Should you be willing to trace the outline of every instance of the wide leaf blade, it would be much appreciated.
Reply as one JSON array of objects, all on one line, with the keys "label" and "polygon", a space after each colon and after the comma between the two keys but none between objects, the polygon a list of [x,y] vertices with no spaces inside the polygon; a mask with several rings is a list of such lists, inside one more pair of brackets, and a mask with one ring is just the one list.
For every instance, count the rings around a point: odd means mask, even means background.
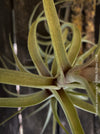
[{"label": "wide leaf blade", "polygon": [[93,105],[86,102],[81,99],[76,97],[72,95],[69,95],[72,102],[76,107],[82,110],[86,111],[90,113],[94,113],[95,115],[96,111]]},{"label": "wide leaf blade", "polygon": [[59,118],[57,111],[57,101],[54,97],[52,98],[51,99],[51,103],[53,114],[57,122],[60,126],[65,132],[66,134],[70,134],[68,132],[62,124]]},{"label": "wide leaf blade", "polygon": [[48,99],[52,96],[52,94],[46,90],[42,90],[44,91],[40,91],[36,93],[33,93],[33,94],[21,97],[11,98],[0,98],[0,107],[11,107],[15,108],[20,107],[27,107],[39,104],[44,101]]},{"label": "wide leaf blade", "polygon": [[48,24],[51,37],[52,41],[52,44],[54,48],[55,57],[57,61],[57,63],[59,70],[67,71],[68,68],[70,68],[70,66],[67,55],[66,54],[65,48],[63,43],[63,39],[62,35],[59,21],[56,11],[55,6],[53,0],[43,0],[43,4],[45,13],[47,20]]},{"label": "wide leaf blade", "polygon": [[48,77],[38,76],[38,75],[25,72],[16,71],[12,70],[4,69],[0,68],[0,83],[8,84],[13,85],[17,85],[29,87],[42,88],[54,88],[52,87],[56,88],[56,85],[54,83],[54,78],[50,77]]},{"label": "wide leaf blade", "polygon": [[36,32],[38,23],[45,20],[46,19],[42,17],[42,18],[37,19],[35,22],[34,21],[32,25],[31,25],[28,37],[28,47],[29,53],[32,59],[32,60],[36,67],[39,73],[40,74],[46,76],[50,76],[51,75],[48,69],[45,65],[39,51],[39,47],[37,41]]},{"label": "wide leaf blade", "polygon": [[70,99],[63,89],[57,91],[53,90],[52,91],[56,98],[59,102],[65,114],[67,119],[68,119],[69,124],[73,134],[84,134],[84,132],[80,123],[78,116],[74,107]]},{"label": "wide leaf blade", "polygon": [[76,25],[69,23],[63,22],[65,21],[59,20],[63,23],[64,23],[62,27],[62,29],[67,28],[65,27],[70,27],[72,30],[73,35],[70,48],[69,47],[68,54],[68,58],[70,62],[71,65],[73,66],[76,60],[80,50],[81,44],[81,34],[79,30],[76,26]]}]

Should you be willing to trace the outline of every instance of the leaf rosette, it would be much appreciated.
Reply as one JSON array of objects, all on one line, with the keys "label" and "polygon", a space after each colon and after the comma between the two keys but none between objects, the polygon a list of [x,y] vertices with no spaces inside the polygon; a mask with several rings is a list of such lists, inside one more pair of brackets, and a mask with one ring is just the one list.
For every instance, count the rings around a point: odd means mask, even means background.
[{"label": "leaf rosette", "polygon": [[[10,43],[14,58],[19,71],[12,70],[8,69],[1,57],[0,59],[2,63],[6,69],[0,68],[0,83],[5,84],[14,85],[18,85],[27,87],[38,88],[42,90],[35,93],[27,95],[17,95],[11,92],[4,88],[8,93],[16,96],[12,98],[0,98],[0,107],[21,107],[23,108],[33,106],[44,102],[40,108],[32,114],[36,113],[49,104],[49,109],[47,117],[41,134],[43,133],[50,119],[51,114],[53,111],[53,118],[54,116],[53,125],[53,134],[55,134],[56,121],[62,128],[66,134],[68,134],[68,132],[61,122],[58,115],[57,110],[57,103],[58,101],[63,110],[68,121],[73,134],[84,134],[84,131],[82,127],[77,113],[75,107],[91,113],[96,114],[96,86],[98,86],[98,110],[98,115],[100,115],[100,96],[99,91],[100,93],[100,88],[99,84],[100,82],[100,78],[98,77],[98,81],[98,85],[96,84],[95,79],[95,66],[96,62],[95,59],[95,55],[98,55],[98,75],[99,77],[100,75],[100,41],[98,41],[98,45],[91,43],[92,46],[90,50],[79,56],[80,49],[83,42],[90,42],[82,38],[81,39],[81,34],[76,25],[62,21],[58,17],[55,6],[53,0],[43,0],[44,11],[40,13],[36,20],[32,24],[32,19],[37,9],[41,3],[38,4],[34,10],[30,19],[29,23],[28,46],[29,53],[32,60],[38,73],[37,75],[32,73],[24,67],[15,54],[13,48],[10,38]],[[48,37],[43,36],[37,33],[38,24],[44,20],[46,29],[49,33]],[[68,40],[68,36],[70,29],[72,33],[72,41]],[[89,61],[85,62],[84,61],[92,54],[92,58]],[[79,92],[74,89],[86,90],[86,93]],[[45,46],[45,51],[41,50],[40,44]],[[42,38],[46,41],[40,41],[37,36]],[[87,102],[90,98],[91,103]],[[9,119],[0,124],[2,124],[9,120]],[[57,3],[64,2],[64,0]],[[45,13],[45,16],[42,14]],[[48,67],[51,65],[51,68]],[[15,114],[14,115],[18,114],[18,112]],[[91,71],[93,72],[91,75]],[[45,39],[50,39],[48,40]]]}]

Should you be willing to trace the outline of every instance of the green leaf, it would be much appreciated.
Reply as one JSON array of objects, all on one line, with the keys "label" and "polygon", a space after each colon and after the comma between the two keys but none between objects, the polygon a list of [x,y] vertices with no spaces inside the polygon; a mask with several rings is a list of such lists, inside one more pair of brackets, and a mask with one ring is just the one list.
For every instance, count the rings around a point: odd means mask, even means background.
[{"label": "green leaf", "polygon": [[43,18],[38,19],[31,25],[28,37],[28,47],[29,53],[37,69],[39,73],[40,74],[46,76],[50,76],[51,75],[48,69],[45,65],[39,51],[39,48],[37,42],[36,31],[38,23],[45,20],[45,18],[41,17]]},{"label": "green leaf", "polygon": [[47,114],[46,119],[41,132],[39,133],[42,134],[43,134],[50,120],[52,112],[51,110],[51,106],[49,105],[48,113]]},{"label": "green leaf", "polygon": [[51,103],[53,114],[57,122],[60,126],[65,132],[66,134],[70,134],[68,132],[62,124],[58,116],[57,111],[57,101],[54,97],[52,98],[51,99]]},{"label": "green leaf", "polygon": [[55,134],[56,132],[56,120],[53,114],[53,123],[52,134]]},{"label": "green leaf", "polygon": [[36,114],[46,107],[50,102],[48,101],[46,102],[40,106],[38,107],[40,108],[38,108],[34,111],[28,114],[28,116],[25,116],[24,120],[25,119],[35,115]]},{"label": "green leaf", "polygon": [[0,98],[0,107],[10,107],[14,108],[21,107],[26,107],[33,106],[39,104],[44,101],[50,98],[51,96],[52,98],[52,94],[46,90],[42,90],[44,91],[40,91],[36,93],[34,93],[30,95],[25,96],[16,98]]},{"label": "green leaf", "polygon": [[9,35],[10,44],[13,54],[14,59],[15,59],[16,64],[20,71],[27,72],[29,71],[27,70],[26,69],[23,65],[22,65],[14,51],[12,41],[11,43],[11,39]]},{"label": "green leaf", "polygon": [[73,104],[78,108],[84,111],[95,114],[96,112],[96,111],[94,107],[94,106],[84,101],[80,98],[77,98],[77,97],[70,94],[69,95],[69,96]]},{"label": "green leaf", "polygon": [[64,29],[63,34],[62,32],[63,41],[64,45],[66,43],[68,34],[68,29],[66,29],[68,28]]},{"label": "green leaf", "polygon": [[71,89],[79,88],[80,89],[84,89],[85,88],[82,84],[76,83],[71,83],[73,84],[68,83],[64,85],[64,89],[66,89],[66,90],[70,88]]},{"label": "green leaf", "polygon": [[84,134],[84,132],[80,123],[78,116],[74,107],[69,97],[66,92],[62,89],[57,91],[53,90],[52,91],[52,92],[60,104],[65,114],[67,119],[68,119],[69,124],[73,134]]},{"label": "green leaf", "polygon": [[72,89],[68,89],[70,90],[65,91],[67,90],[64,91],[66,92],[70,95],[82,100],[87,101],[88,99],[88,95],[83,93],[80,93]]},{"label": "green leaf", "polygon": [[85,39],[85,37],[83,37],[81,41],[85,43],[88,43],[94,46],[95,45],[97,45],[95,43],[90,41],[90,40]]},{"label": "green leaf", "polygon": [[65,27],[70,27],[71,28],[73,33],[73,37],[72,40],[71,45],[68,52],[68,58],[70,62],[71,65],[73,66],[76,61],[78,55],[80,50],[81,44],[81,34],[79,30],[76,26],[76,25],[69,23],[63,22],[65,21],[59,20],[63,23],[64,23],[62,27],[62,29],[67,28]]},{"label": "green leaf", "polygon": [[[76,72],[72,73],[71,72],[67,74],[67,80],[69,80],[69,82],[78,82],[84,86],[87,92],[89,97],[90,97],[91,101],[93,104],[96,109],[96,92],[95,87],[92,86],[94,85],[89,84],[89,83],[84,77],[80,76],[77,74],[74,73]],[[98,104],[98,114],[100,114],[100,107]],[[98,101],[100,104],[100,96],[98,96],[99,101]]]},{"label": "green leaf", "polygon": [[29,25],[29,29],[30,29],[32,22],[33,18],[35,15],[35,14],[41,3],[41,0],[35,7],[31,15],[29,20],[29,24],[27,25]]},{"label": "green leaf", "polygon": [[20,94],[12,92],[7,89],[5,85],[1,85],[3,86],[3,90],[10,95],[14,96],[18,96],[16,97],[21,96]]},{"label": "green leaf", "polygon": [[47,54],[39,47],[39,50],[41,54],[41,56],[45,58],[47,55],[47,58],[53,59],[54,57],[54,55],[53,54],[49,54],[45,55]]},{"label": "green leaf", "polygon": [[[16,63],[13,63],[10,59],[5,56],[2,57],[10,64],[15,67],[17,67]],[[29,69],[36,69],[34,65],[32,66],[24,66],[24,68]],[[7,68],[6,66],[5,68]],[[23,65],[22,64],[22,66],[23,66]],[[27,70],[27,72],[28,72],[28,71]]]},{"label": "green leaf", "polygon": [[18,114],[22,112],[22,111],[26,109],[24,108],[20,108],[22,109],[18,111],[9,117],[5,120],[0,123],[0,127],[1,126],[7,122]]},{"label": "green leaf", "polygon": [[88,56],[92,54],[95,50],[97,48],[96,44],[95,46],[91,47],[88,51],[81,55],[77,60],[76,65],[81,64],[85,61],[83,60],[87,60],[85,59],[89,57]]},{"label": "green leaf", "polygon": [[17,85],[29,87],[42,88],[54,88],[58,87],[54,84],[54,78],[40,76],[33,74],[30,73],[17,71],[5,69],[0,68],[0,83],[8,84],[13,85]]},{"label": "green leaf", "polygon": [[63,39],[62,35],[59,21],[56,11],[55,6],[53,0],[43,0],[43,4],[45,13],[47,20],[48,24],[51,37],[52,41],[52,46],[53,44],[55,56],[59,70],[60,71],[66,71],[70,68],[70,64],[68,60],[68,58],[66,54],[65,48],[63,43]]},{"label": "green leaf", "polygon": [[55,59],[54,58],[52,65],[51,71],[53,76],[56,76],[57,74],[57,68],[58,70],[57,65],[57,63]]},{"label": "green leaf", "polygon": [[0,55],[0,60],[4,68],[8,68],[4,61],[2,57]]},{"label": "green leaf", "polygon": [[49,35],[47,36],[46,34],[46,36],[39,33],[37,33],[37,36],[42,39],[47,39],[45,40],[49,39],[50,41],[51,37]]},{"label": "green leaf", "polygon": [[48,46],[52,44],[52,42],[50,41],[44,41],[37,39],[38,44],[45,46]]}]

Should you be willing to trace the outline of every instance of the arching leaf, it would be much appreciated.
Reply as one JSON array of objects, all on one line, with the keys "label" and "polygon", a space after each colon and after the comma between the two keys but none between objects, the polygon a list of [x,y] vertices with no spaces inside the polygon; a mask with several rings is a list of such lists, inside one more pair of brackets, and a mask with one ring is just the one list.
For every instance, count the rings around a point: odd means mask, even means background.
[{"label": "arching leaf", "polygon": [[33,23],[30,28],[29,34],[28,37],[28,47],[29,53],[37,69],[39,73],[40,74],[46,76],[50,76],[51,75],[47,67],[46,67],[40,54],[39,49],[37,42],[36,32],[38,23],[45,20],[45,18],[42,18],[38,19],[34,22]]},{"label": "arching leaf", "polygon": [[11,107],[15,108],[20,107],[26,107],[33,106],[39,104],[44,101],[48,99],[52,96],[52,94],[46,90],[42,90],[44,91],[40,91],[36,93],[34,93],[30,95],[25,96],[16,98],[0,98],[0,107],[7,107],[11,108]]},{"label": "arching leaf", "polygon": [[67,71],[68,69],[69,67],[70,69],[70,64],[68,60],[68,58],[66,54],[65,48],[63,42],[62,34],[61,31],[60,24],[56,11],[55,6],[53,0],[50,0],[46,1],[48,0],[43,0],[43,4],[45,13],[47,20],[48,24],[51,37],[52,41],[52,44],[54,48],[55,57],[57,62],[58,67],[60,71]]},{"label": "arching leaf", "polygon": [[17,85],[29,87],[42,88],[56,88],[56,85],[54,83],[54,78],[50,77],[46,77],[40,76],[33,74],[30,73],[17,71],[5,69],[0,68],[0,83],[13,85]]}]

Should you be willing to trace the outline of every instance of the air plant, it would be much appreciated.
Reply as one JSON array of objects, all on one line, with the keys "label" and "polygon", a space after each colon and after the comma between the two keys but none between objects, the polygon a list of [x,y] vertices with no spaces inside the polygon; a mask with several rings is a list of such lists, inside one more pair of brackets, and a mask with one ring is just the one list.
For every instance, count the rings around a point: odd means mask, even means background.
[{"label": "air plant", "polygon": [[[99,86],[100,80],[100,41],[96,44],[91,43],[92,45],[91,49],[79,56],[80,49],[83,42],[90,42],[82,38],[81,39],[81,34],[76,25],[69,23],[63,21],[58,18],[55,6],[53,0],[42,0],[43,4],[44,10],[31,25],[32,17],[30,20],[28,40],[28,48],[30,56],[39,74],[33,74],[22,65],[18,58],[15,54],[10,39],[10,42],[14,58],[15,58],[16,64],[19,70],[19,71],[8,69],[0,68],[0,83],[5,84],[13,85],[17,85],[39,89],[42,91],[39,90],[35,93],[23,95],[18,95],[17,97],[9,98],[3,97],[5,98],[0,98],[0,107],[14,107],[12,108],[22,107],[22,110],[28,107],[40,104],[40,103],[44,102],[40,108],[36,112],[44,108],[48,103],[50,106],[48,113],[48,117],[41,133],[43,133],[44,130],[52,112],[53,114],[53,134],[55,134],[55,126],[56,122],[64,129],[65,133],[68,134],[68,132],[61,122],[58,115],[57,110],[57,101],[60,104],[68,121],[70,127],[73,134],[84,134],[84,131],[82,127],[77,113],[75,107],[81,109],[90,113],[96,114],[100,117],[100,84]],[[51,41],[41,42],[36,36],[40,36],[46,38],[41,35],[37,34],[37,25],[42,21],[44,21],[48,31],[50,34],[49,39],[50,37]],[[96,70],[95,69],[96,62],[95,57],[99,58],[98,59],[98,81],[95,81]],[[38,44],[44,44],[47,49],[44,52]],[[68,40],[68,36],[71,31],[72,35],[72,40]],[[82,92],[84,89],[86,93],[79,92],[74,88],[79,88]],[[92,56],[88,61],[84,62],[91,54]],[[7,90],[6,91],[15,96],[17,95]],[[39,4],[38,4],[33,13],[34,14],[36,9],[38,8]],[[43,12],[45,13],[45,17],[43,16]],[[96,91],[96,87],[98,87],[98,91]],[[96,99],[97,98],[98,104],[97,106]],[[91,103],[88,101],[90,99]],[[1,59],[3,64],[2,57]],[[51,67],[48,65],[51,64]]]}]

